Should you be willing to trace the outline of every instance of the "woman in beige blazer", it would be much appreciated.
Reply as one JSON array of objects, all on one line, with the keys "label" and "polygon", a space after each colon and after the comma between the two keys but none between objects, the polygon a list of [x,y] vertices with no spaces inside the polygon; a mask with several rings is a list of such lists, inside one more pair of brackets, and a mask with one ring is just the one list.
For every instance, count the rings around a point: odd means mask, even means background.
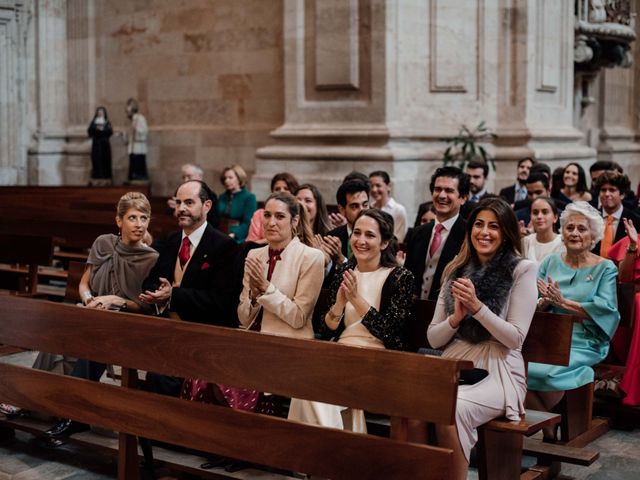
[{"label": "woman in beige blazer", "polygon": [[324,276],[324,257],[321,251],[310,246],[313,236],[306,217],[306,212],[297,199],[287,192],[274,193],[266,200],[263,224],[264,234],[268,244],[263,247],[251,250],[246,258],[243,282],[243,287],[238,308],[238,317],[243,327],[267,333],[292,337],[312,339],[314,335],[311,321],[313,310],[321,289]]}]

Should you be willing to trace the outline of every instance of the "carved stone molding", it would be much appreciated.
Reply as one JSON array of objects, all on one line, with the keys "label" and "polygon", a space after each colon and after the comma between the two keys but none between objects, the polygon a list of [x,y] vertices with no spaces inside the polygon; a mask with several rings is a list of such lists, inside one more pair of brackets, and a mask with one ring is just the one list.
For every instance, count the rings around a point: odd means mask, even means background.
[{"label": "carved stone molding", "polygon": [[574,56],[575,67],[582,71],[591,71],[598,70],[603,67],[629,67],[632,63],[632,56],[630,50],[630,43],[634,41],[636,36],[633,26],[633,16],[631,0],[577,0],[575,4],[575,13],[576,17],[575,30],[576,38]]}]

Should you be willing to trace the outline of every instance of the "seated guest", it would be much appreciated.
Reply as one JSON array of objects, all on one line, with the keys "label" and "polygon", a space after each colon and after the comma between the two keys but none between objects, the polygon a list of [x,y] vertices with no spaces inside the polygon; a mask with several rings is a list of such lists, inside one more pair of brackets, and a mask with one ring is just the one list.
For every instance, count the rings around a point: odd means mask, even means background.
[{"label": "seated guest", "polygon": [[526,388],[524,361],[521,352],[536,306],[536,264],[520,257],[521,245],[518,223],[511,207],[505,200],[495,197],[481,200],[468,218],[464,243],[458,255],[447,267],[443,276],[445,283],[439,295],[435,312],[427,333],[430,344],[435,348],[445,347],[443,357],[471,360],[476,368],[487,370],[488,376],[478,383],[459,386],[456,413],[456,424],[452,426],[436,425],[438,445],[453,449],[453,479],[466,479],[470,452],[477,439],[477,427],[493,419],[504,415],[511,420],[518,421],[523,413]]},{"label": "seated guest", "polygon": [[[348,182],[352,180],[359,180],[367,184],[368,188],[368,192],[370,195],[371,185],[368,176],[361,172],[354,170],[348,174],[344,177],[342,183]],[[339,212],[330,213],[329,216],[330,223],[332,224],[332,229],[335,229],[343,225],[347,224],[347,220],[345,216]]]},{"label": "seated guest", "polygon": [[564,168],[562,180],[563,186],[560,190],[563,196],[567,199],[567,203],[574,201],[591,201],[592,196],[588,189],[586,182],[586,175],[584,169],[579,164],[571,162]]},{"label": "seated guest", "polygon": [[314,338],[311,316],[322,286],[323,278],[324,259],[321,251],[310,246],[313,239],[304,208],[291,194],[284,192],[273,194],[266,200],[263,227],[267,242],[266,246],[249,251],[245,263],[243,286],[237,311],[241,326],[261,332],[308,339]]},{"label": "seated guest", "polygon": [[517,176],[515,184],[504,188],[500,191],[499,196],[505,199],[508,203],[512,205],[517,202],[526,199],[527,195],[526,185],[525,183],[530,173],[531,168],[535,163],[535,159],[528,157],[526,157],[519,160],[517,164]]},{"label": "seated guest", "polygon": [[[622,174],[623,170],[621,166],[617,163],[612,161],[602,160],[593,163],[589,168],[591,180],[591,193],[593,199],[597,198],[599,194],[595,187],[596,181],[599,176],[606,171],[610,170],[614,170]],[[597,206],[599,209],[599,204]]]},{"label": "seated guest", "polygon": [[189,181],[182,184],[176,192],[176,215],[180,230],[170,234],[164,246],[159,252],[159,258],[144,283],[140,299],[147,304],[153,305],[157,314],[194,322],[233,327],[237,326],[236,310],[238,289],[236,283],[232,281],[237,246],[229,238],[213,228],[206,221],[208,212],[212,205],[207,184],[200,181]]},{"label": "seated guest", "polygon": [[405,267],[412,272],[415,282],[414,292],[422,299],[436,300],[440,291],[440,282],[442,274],[447,264],[457,255],[464,240],[465,222],[460,214],[460,210],[466,200],[469,190],[469,178],[459,168],[451,166],[437,168],[430,180],[430,190],[432,195],[436,218],[435,222],[425,224],[414,229],[406,247],[406,254]]},{"label": "seated guest", "polygon": [[[151,307],[139,299],[143,282],[153,267],[158,257],[158,253],[146,244],[150,239],[147,230],[151,216],[151,208],[148,200],[142,193],[130,192],[121,197],[117,206],[116,222],[120,231],[120,235],[107,234],[99,236],[92,245],[79,286],[79,292],[83,303],[87,308],[91,308],[149,313]],[[78,359],[71,372],[71,376],[99,380],[107,366],[103,364]],[[86,425],[64,419],[45,433],[53,437],[69,435],[88,428]],[[58,356],[40,353],[33,368],[51,370],[54,366]],[[87,373],[91,370],[91,376]]]},{"label": "seated guest", "polygon": [[[313,339],[311,316],[323,282],[323,253],[308,245],[313,239],[304,208],[288,191],[271,194],[264,205],[263,228],[267,242],[266,246],[250,250],[245,261],[243,287],[237,311],[241,326],[255,331],[292,337]],[[234,408],[252,411],[257,406],[259,391],[217,384],[213,384],[197,379],[186,379],[182,387],[181,398],[225,405]]]},{"label": "seated guest", "polygon": [[[293,175],[283,172],[275,175],[271,181],[271,193],[285,192],[294,193],[298,187],[298,181]],[[264,233],[262,228],[263,222],[264,209],[260,208],[254,212],[253,216],[252,216],[246,241],[264,244],[266,241],[264,237]]]},{"label": "seated guest", "polygon": [[[530,233],[529,227],[531,222],[531,203],[537,198],[543,196],[550,197],[550,188],[549,177],[545,174],[541,172],[533,172],[526,181],[527,195],[527,200],[516,204],[515,209],[516,216],[524,227],[524,234],[527,235]],[[562,200],[554,199],[558,210],[563,210],[566,204]]]},{"label": "seated guest", "polygon": [[407,231],[407,216],[405,207],[394,200],[391,196],[391,181],[387,172],[383,171],[375,171],[369,174],[369,179],[371,183],[371,193],[372,203],[371,207],[380,209],[391,215],[394,220],[394,233],[398,242],[403,242]]},{"label": "seated guest", "polygon": [[[183,183],[192,180],[204,181],[204,171],[199,165],[188,163],[181,166],[181,177]],[[212,206],[207,215],[207,222],[216,229],[219,224],[219,218],[217,210],[217,196],[211,189],[209,192],[209,197],[212,202]],[[167,200],[167,204],[172,215],[175,215],[175,196],[173,196]]]},{"label": "seated guest", "polygon": [[[565,254],[555,253],[550,255],[540,264],[537,283],[540,297],[537,308],[558,313],[567,313],[580,316],[583,320],[573,326],[570,361],[568,366],[555,366],[530,362],[528,369],[528,407],[538,410],[551,410],[562,398],[566,390],[574,389],[594,381],[594,373],[592,366],[604,360],[609,350],[609,343],[619,322],[619,314],[617,310],[616,285],[617,269],[613,263],[590,252],[594,244],[602,238],[603,220],[596,210],[587,203],[579,201],[568,205],[560,218],[562,236],[566,249]],[[551,439],[555,438],[555,431],[547,429],[544,436]]]},{"label": "seated guest", "polygon": [[[360,213],[355,222],[350,240],[353,256],[347,263],[339,265],[331,284],[328,304],[330,308],[323,317],[326,329],[338,338],[338,344],[402,350],[404,326],[411,314],[413,282],[412,274],[396,263],[392,248],[393,236],[393,218],[385,212],[375,209],[368,209]],[[292,399],[288,418],[302,422],[361,432],[367,432],[363,411],[308,400]]]},{"label": "seated guest", "polygon": [[528,235],[523,238],[523,256],[539,264],[548,255],[555,252],[564,252],[564,245],[562,242],[562,237],[555,232],[555,225],[558,220],[558,211],[556,206],[554,200],[548,197],[542,196],[535,199],[531,205],[531,221],[534,232]]},{"label": "seated guest", "polygon": [[[640,406],[640,291],[637,291],[634,298],[635,310],[635,316],[632,329],[626,327],[623,333],[619,327],[612,341],[612,349],[626,353],[618,356],[625,364],[625,369],[621,380],[618,385],[624,396],[622,403],[629,406]],[[640,284],[640,258],[638,254],[638,232],[630,220],[622,218],[628,236],[615,243],[609,251],[609,258],[617,264],[619,269],[618,280],[619,282]],[[621,333],[625,334],[623,338],[618,338]]]},{"label": "seated guest", "polygon": [[[624,224],[621,219],[626,218],[632,222],[637,230],[640,228],[640,218],[635,214],[633,210],[626,207],[623,202],[626,194],[630,191],[630,182],[628,177],[624,174],[612,170],[603,172],[597,179],[594,188],[598,195],[601,213],[605,223],[604,231],[601,242],[597,243],[592,251],[607,259],[609,250],[613,244],[624,238],[626,234]],[[592,205],[596,202],[594,198]]]},{"label": "seated guest", "polygon": [[302,184],[295,192],[296,198],[302,203],[305,208],[310,226],[314,235],[324,236],[332,229],[326,205],[320,192],[316,186],[312,184]]},{"label": "seated guest", "polygon": [[420,204],[413,227],[418,227],[427,223],[433,222],[436,218],[436,213],[433,201],[428,201]]},{"label": "seated guest", "polygon": [[[482,161],[470,161],[466,167],[466,172],[470,180],[470,187],[469,204],[473,204],[477,203],[488,193],[487,190],[486,183],[489,171],[488,165]],[[475,206],[474,204],[469,206]]]},{"label": "seated guest", "polygon": [[334,266],[339,265],[347,261],[351,255],[351,246],[349,240],[355,220],[360,213],[369,207],[369,195],[370,185],[369,181],[358,178],[354,178],[344,182],[338,189],[336,197],[339,213],[345,218],[347,223],[332,230],[323,237],[322,248],[326,258],[325,263],[332,261]]},{"label": "seated guest", "polygon": [[246,189],[247,174],[241,166],[237,165],[224,168],[220,178],[221,183],[225,186],[225,192],[219,196],[217,208],[220,216],[220,222],[223,227],[226,224],[229,236],[235,240],[238,244],[243,243],[248,233],[250,223],[253,215],[257,208],[257,203],[255,195]]}]

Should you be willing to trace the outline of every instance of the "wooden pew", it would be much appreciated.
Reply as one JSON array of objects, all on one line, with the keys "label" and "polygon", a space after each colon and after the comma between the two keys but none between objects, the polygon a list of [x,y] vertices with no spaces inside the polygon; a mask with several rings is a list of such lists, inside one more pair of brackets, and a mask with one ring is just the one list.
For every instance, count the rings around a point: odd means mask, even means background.
[{"label": "wooden pew", "polygon": [[392,431],[393,440],[303,424],[278,418],[156,395],[137,389],[135,369],[206,380],[276,393],[282,395],[362,408],[400,418],[411,418],[450,425],[454,423],[459,371],[472,367],[469,361],[448,360],[392,351],[349,347],[333,343],[294,339],[131,314],[100,311],[7,296],[0,299],[0,315],[3,319],[0,342],[25,348],[62,353],[76,357],[123,365],[122,388],[0,363],[0,401],[87,423],[120,432],[118,478],[138,479],[137,435],[260,464],[337,479],[445,479],[449,477],[452,452],[447,449],[415,444],[401,440],[403,432]]},{"label": "wooden pew", "polygon": [[79,284],[85,268],[86,263],[71,261],[69,264],[66,288],[65,291],[65,301],[69,303],[83,303],[79,293]]},{"label": "wooden pew", "polygon": [[[116,205],[121,196],[129,191],[139,191],[151,199],[148,186],[106,187],[30,187],[0,187],[0,201],[4,208],[0,213],[0,231],[17,234],[48,235],[54,237],[54,245],[73,250],[87,250],[98,235],[106,233],[118,233],[115,223]],[[149,231],[157,239],[163,239],[170,232],[177,228],[176,219],[163,208],[153,210]]]},{"label": "wooden pew", "polygon": [[[19,290],[23,293],[29,295],[33,295],[37,294],[38,277],[38,266],[41,265],[47,266],[51,265],[53,248],[51,236],[13,235],[15,234],[2,233],[0,236],[0,264],[8,264],[8,268],[3,268],[4,273],[15,273],[22,281],[19,282]],[[19,265],[26,266],[26,270],[20,269]]]}]

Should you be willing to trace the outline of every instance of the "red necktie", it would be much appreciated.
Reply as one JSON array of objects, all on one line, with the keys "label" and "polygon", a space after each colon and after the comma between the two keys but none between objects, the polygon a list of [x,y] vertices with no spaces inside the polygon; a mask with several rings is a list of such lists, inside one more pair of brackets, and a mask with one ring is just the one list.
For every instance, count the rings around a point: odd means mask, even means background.
[{"label": "red necktie", "polygon": [[444,228],[443,224],[438,224],[435,226],[435,230],[434,234],[429,251],[429,256],[432,257],[434,255],[441,243],[442,239],[441,233]]},{"label": "red necktie", "polygon": [[186,235],[182,241],[180,250],[178,256],[180,263],[180,265],[183,269],[185,264],[189,261],[190,257],[190,249],[191,243],[188,237]]}]

